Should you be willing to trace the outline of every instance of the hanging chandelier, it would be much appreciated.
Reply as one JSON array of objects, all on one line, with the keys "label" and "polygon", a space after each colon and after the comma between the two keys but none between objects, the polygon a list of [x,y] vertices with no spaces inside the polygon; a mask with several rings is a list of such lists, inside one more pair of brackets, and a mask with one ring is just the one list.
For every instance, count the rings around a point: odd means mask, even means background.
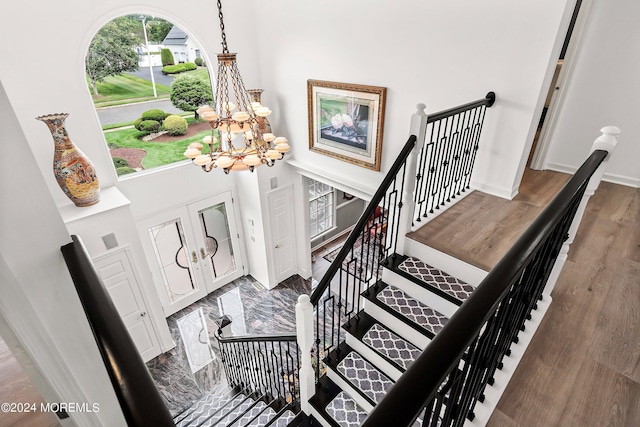
[{"label": "hanging chandelier", "polygon": [[[199,107],[196,113],[211,125],[212,134],[203,138],[203,143],[196,142],[189,145],[183,154],[208,173],[214,168],[222,168],[226,174],[231,171],[248,170],[252,171],[259,165],[273,166],[277,160],[281,160],[290,149],[287,139],[283,137],[276,137],[266,124],[266,117],[272,113],[270,109],[251,99],[238,70],[235,53],[229,53],[224,27],[221,0],[217,0],[219,14],[223,52],[218,55],[218,66],[216,91],[213,103],[215,107],[207,105]],[[208,152],[203,153],[204,145],[208,146]]]}]

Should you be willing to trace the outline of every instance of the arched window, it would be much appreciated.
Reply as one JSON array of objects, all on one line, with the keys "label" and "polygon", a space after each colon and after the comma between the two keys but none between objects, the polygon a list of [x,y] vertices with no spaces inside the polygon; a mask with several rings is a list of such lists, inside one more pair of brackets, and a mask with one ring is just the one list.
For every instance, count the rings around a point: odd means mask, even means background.
[{"label": "arched window", "polygon": [[[195,109],[200,105],[210,103],[212,98],[209,71],[200,55],[201,49],[186,32],[166,20],[146,15],[128,15],[116,18],[103,26],[91,42],[85,61],[87,84],[93,100],[118,176],[130,176],[141,171],[157,168],[186,160],[182,153],[191,142],[199,141],[211,132],[208,123],[199,121]],[[201,95],[195,101],[192,96],[187,100],[180,95],[188,90],[195,90]]]}]

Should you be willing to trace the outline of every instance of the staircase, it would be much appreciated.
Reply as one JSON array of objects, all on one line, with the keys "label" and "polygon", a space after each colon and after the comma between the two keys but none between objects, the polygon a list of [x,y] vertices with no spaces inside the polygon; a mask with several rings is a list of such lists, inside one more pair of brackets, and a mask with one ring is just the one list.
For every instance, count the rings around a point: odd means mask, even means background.
[{"label": "staircase", "polygon": [[[477,269],[472,283],[468,283],[414,257],[394,254],[382,262],[383,269],[382,278],[361,294],[365,307],[342,326],[346,333],[345,339],[324,360],[326,371],[319,381],[315,394],[310,401],[312,412],[308,418],[297,406],[264,394],[260,396],[239,387],[223,387],[207,394],[185,411],[175,416],[174,421],[177,427],[191,427],[226,426],[239,427],[319,425],[337,427],[360,426],[371,411],[447,322],[449,318],[474,290],[477,281],[487,273]],[[419,418],[414,425],[422,425]],[[466,266],[466,270],[475,268]]]},{"label": "staircase", "polygon": [[[382,278],[362,293],[365,307],[342,326],[346,333],[345,341],[341,343],[325,357],[326,372],[319,382],[316,393],[310,401],[313,416],[321,425],[337,427],[360,426],[372,410],[442,328],[457,309],[474,291],[477,281],[468,283],[434,266],[432,261],[428,264],[412,256],[393,254],[382,262],[383,270]],[[483,277],[486,273],[479,270],[474,273],[477,278]],[[423,420],[419,417],[413,426],[421,426]]]},{"label": "staircase", "polygon": [[224,386],[203,396],[190,407],[174,417],[175,427],[209,427],[213,426],[224,427],[260,427],[267,426],[280,427],[301,425],[304,415],[293,405],[267,395],[260,396],[238,387],[232,388]]}]

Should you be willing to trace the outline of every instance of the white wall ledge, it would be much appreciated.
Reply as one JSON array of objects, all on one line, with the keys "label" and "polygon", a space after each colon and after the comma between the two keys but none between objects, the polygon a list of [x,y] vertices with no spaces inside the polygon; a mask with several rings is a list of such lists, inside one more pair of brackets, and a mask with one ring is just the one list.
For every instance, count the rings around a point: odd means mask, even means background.
[{"label": "white wall ledge", "polygon": [[59,212],[65,224],[85,218],[103,213],[118,208],[129,205],[130,203],[129,199],[114,186],[100,189],[100,201],[94,205],[86,207],[77,207],[71,203],[63,206],[59,206]]},{"label": "white wall ledge", "polygon": [[307,164],[291,159],[286,162],[295,169],[296,172],[302,175],[327,184],[344,192],[355,196],[360,199],[367,201],[371,200],[377,189],[354,182],[342,176],[338,176],[333,174],[327,174],[326,171],[322,171]]}]

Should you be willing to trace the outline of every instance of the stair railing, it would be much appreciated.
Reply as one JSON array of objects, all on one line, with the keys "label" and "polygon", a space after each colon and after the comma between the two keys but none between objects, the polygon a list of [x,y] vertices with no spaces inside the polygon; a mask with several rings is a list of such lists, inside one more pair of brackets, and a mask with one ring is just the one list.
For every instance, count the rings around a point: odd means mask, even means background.
[{"label": "stair railing", "polygon": [[419,223],[424,219],[432,217],[446,205],[470,189],[471,174],[474,166],[486,110],[494,104],[496,97],[494,92],[489,92],[484,98],[450,109],[429,115],[427,121],[426,138],[419,155],[415,196],[414,220]]},{"label": "stair railing", "polygon": [[411,426],[418,416],[424,413],[422,425],[439,426],[462,426],[467,419],[473,420],[476,403],[483,401],[486,385],[493,385],[495,372],[502,368],[503,359],[510,354],[511,343],[518,343],[518,336],[550,285],[549,281],[557,279],[557,267],[565,261],[559,255],[568,251],[567,246],[575,235],[588,200],[598,186],[604,172],[607,157],[616,145],[619,129],[612,127],[602,128],[603,135],[596,140],[591,154],[571,179],[474,291],[366,419],[363,426]]},{"label": "stair railing", "polygon": [[300,353],[295,334],[242,336],[236,337],[223,337],[219,329],[216,335],[219,345],[222,362],[229,387],[239,387],[261,396],[266,395],[269,400],[281,400],[286,403],[299,404],[300,396],[298,376],[300,368]]},{"label": "stair railing", "polygon": [[136,347],[97,272],[90,257],[79,236],[71,235],[72,241],[60,248],[73,281],[106,369],[128,426],[132,427],[161,426],[174,426],[173,419]]},{"label": "stair railing", "polygon": [[[298,341],[302,352],[301,383],[301,401],[304,412],[309,413],[307,401],[315,393],[315,385],[324,372],[323,359],[333,350],[340,351],[338,346],[345,338],[345,332],[341,326],[346,323],[360,311],[363,305],[361,294],[382,277],[381,261],[392,254],[404,251],[404,235],[410,231],[414,209],[416,183],[423,182],[415,179],[419,156],[422,151],[429,119],[424,112],[425,104],[419,104],[417,113],[413,115],[411,122],[411,134],[340,250],[310,297],[301,296],[297,306],[299,317],[297,321]],[[464,113],[480,100],[436,114],[433,123]],[[451,137],[446,149],[453,153],[463,152],[466,148],[455,145],[469,140]],[[440,184],[446,188],[455,186],[445,182],[450,179],[458,179],[456,174],[451,173],[440,177]],[[492,105],[496,95],[491,93],[482,101],[486,105]],[[476,131],[472,140],[475,148],[480,131]],[[481,120],[477,119],[475,127],[481,126]],[[467,162],[465,172],[474,162]],[[304,361],[307,354],[311,354],[310,361]]]}]

